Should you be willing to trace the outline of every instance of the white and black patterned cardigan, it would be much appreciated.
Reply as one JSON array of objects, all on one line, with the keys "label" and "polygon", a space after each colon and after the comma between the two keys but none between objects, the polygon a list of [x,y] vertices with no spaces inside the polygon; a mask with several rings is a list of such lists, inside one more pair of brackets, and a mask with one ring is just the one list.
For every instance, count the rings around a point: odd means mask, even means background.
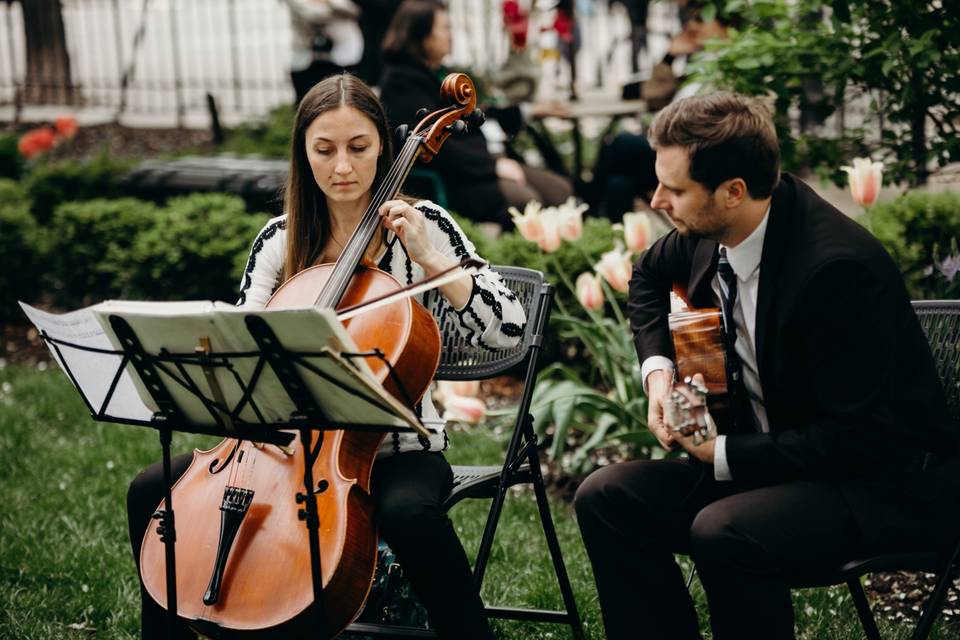
[{"label": "white and black patterned cardigan", "polygon": [[[514,347],[522,337],[526,320],[524,310],[514,294],[507,288],[498,274],[487,268],[473,276],[473,290],[466,305],[454,313],[463,336],[473,344],[482,348],[500,349]],[[279,285],[286,253],[286,214],[268,221],[254,241],[242,280],[238,306],[263,307]],[[424,214],[427,232],[434,247],[443,254],[459,260],[466,256],[478,257],[474,246],[459,226],[442,207],[428,201],[420,201],[414,206]],[[386,438],[377,457],[406,451],[423,450],[444,451],[448,446],[444,420],[439,415],[428,389],[416,409],[426,426],[438,431],[427,440],[410,433],[394,433]],[[391,274],[403,284],[409,284],[424,277],[423,269],[408,257],[402,244],[391,233],[387,248],[378,262],[379,268]]]}]

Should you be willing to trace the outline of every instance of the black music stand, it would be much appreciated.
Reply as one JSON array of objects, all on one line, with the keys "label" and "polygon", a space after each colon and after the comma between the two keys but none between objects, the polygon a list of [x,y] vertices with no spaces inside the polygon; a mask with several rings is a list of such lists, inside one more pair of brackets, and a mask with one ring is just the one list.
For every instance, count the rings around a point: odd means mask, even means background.
[{"label": "black music stand", "polygon": [[[396,410],[363,385],[344,382],[351,378],[333,376],[309,360],[319,358],[336,360],[342,368],[356,367],[355,359],[377,358],[383,361],[398,389],[405,389],[381,352],[288,351],[265,319],[259,315],[245,315],[245,326],[258,346],[258,351],[216,353],[198,348],[192,353],[148,353],[129,323],[119,315],[110,314],[108,320],[121,349],[114,350],[97,348],[56,338],[41,329],[40,334],[82,397],[94,420],[157,429],[161,443],[165,486],[165,506],[153,516],[159,520],[158,532],[165,545],[168,637],[173,638],[177,619],[175,544],[176,536],[171,487],[170,445],[174,431],[253,441],[281,446],[288,445],[296,436],[280,429],[294,428],[299,431],[304,457],[304,492],[296,495],[297,503],[305,505],[298,513],[308,528],[314,601],[312,609],[313,622],[322,639],[326,634],[319,536],[320,526],[312,468],[320,449],[324,431],[333,430],[429,432],[418,419],[415,428],[383,423],[377,424],[331,420],[308,384],[306,375],[347,393],[358,401],[397,417]],[[84,392],[62,351],[64,347],[83,351],[116,356],[119,361],[106,394],[99,407],[95,407]],[[127,365],[131,366],[157,409],[149,420],[110,415],[108,409]],[[257,387],[268,363],[295,408],[287,420],[268,421],[256,404]],[[210,385],[210,398],[188,371],[189,366],[203,371],[210,381],[209,371],[226,370],[243,392],[238,401],[228,407],[216,383]],[[208,410],[212,423],[199,423],[187,419],[163,379],[174,382]],[[248,379],[243,379],[234,364],[238,361],[251,359],[256,362]],[[258,421],[241,420],[241,413],[251,408]],[[311,431],[320,431],[320,440],[311,452]],[[203,628],[204,621],[187,621]]]}]

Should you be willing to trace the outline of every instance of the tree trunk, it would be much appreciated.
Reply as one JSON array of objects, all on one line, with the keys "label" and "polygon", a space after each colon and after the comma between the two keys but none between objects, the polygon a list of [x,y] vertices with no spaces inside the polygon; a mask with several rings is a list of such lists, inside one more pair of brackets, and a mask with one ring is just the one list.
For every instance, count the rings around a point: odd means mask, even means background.
[{"label": "tree trunk", "polygon": [[911,83],[913,94],[913,98],[911,118],[911,149],[914,167],[914,186],[926,184],[929,174],[927,167],[926,127],[927,107],[924,91],[925,89],[921,71],[916,70],[911,77]]},{"label": "tree trunk", "polygon": [[60,0],[20,0],[22,9],[27,55],[27,67],[25,83],[21,101],[26,104],[77,104],[80,92],[73,86],[69,53],[67,49],[61,2]]}]

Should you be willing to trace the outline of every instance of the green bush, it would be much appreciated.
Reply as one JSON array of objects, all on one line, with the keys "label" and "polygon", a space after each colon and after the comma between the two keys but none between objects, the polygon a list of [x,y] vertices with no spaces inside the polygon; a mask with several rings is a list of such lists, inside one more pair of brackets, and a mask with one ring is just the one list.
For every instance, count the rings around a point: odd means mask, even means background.
[{"label": "green bush", "polygon": [[244,124],[226,131],[224,143],[219,147],[218,152],[230,152],[238,154],[255,154],[268,157],[287,158],[289,154],[291,134],[295,113],[291,106],[281,106],[272,110],[264,121],[251,124]]},{"label": "green bush", "polygon": [[[130,272],[137,267],[133,246],[138,235],[151,228],[158,220],[158,209],[154,204],[131,198],[97,199],[84,202],[70,202],[60,205],[54,212],[49,235],[49,270],[47,274],[55,305],[70,308],[109,298],[126,296]],[[158,281],[157,286],[161,288],[165,284]]]},{"label": "green bush", "polygon": [[247,214],[244,209],[244,201],[239,197],[222,194],[194,194],[169,200],[164,208],[157,212],[157,223],[145,229],[134,241],[129,287],[130,295],[138,298],[167,300],[208,299],[234,301],[251,244],[269,216],[265,214]]},{"label": "green bush", "polygon": [[18,138],[13,135],[0,135],[0,178],[8,178],[17,179],[21,177],[23,169],[23,159],[18,149]]},{"label": "green bush", "polygon": [[0,179],[0,319],[17,318],[21,316],[16,301],[34,302],[42,294],[42,285],[35,276],[41,269],[43,262],[44,246],[41,229],[29,211],[29,203],[18,184],[11,180]]},{"label": "green bush", "polygon": [[960,277],[949,278],[936,267],[957,253],[957,242],[960,238],[960,192],[948,191],[937,193],[910,191],[894,201],[873,205],[862,221],[884,245],[899,266],[913,299],[960,298]]},{"label": "green bush", "polygon": [[50,221],[54,211],[63,202],[120,196],[119,182],[122,177],[132,166],[130,161],[116,160],[105,153],[89,161],[75,161],[71,160],[36,164],[24,179],[24,186],[31,201],[31,210],[39,223],[44,224]]}]

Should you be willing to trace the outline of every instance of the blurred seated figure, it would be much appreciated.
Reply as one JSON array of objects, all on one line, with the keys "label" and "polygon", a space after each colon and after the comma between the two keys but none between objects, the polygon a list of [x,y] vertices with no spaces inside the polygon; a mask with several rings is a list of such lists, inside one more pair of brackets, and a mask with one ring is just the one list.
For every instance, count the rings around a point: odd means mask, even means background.
[{"label": "blurred seated figure", "polygon": [[658,182],[654,168],[656,155],[646,137],[641,134],[622,132],[601,147],[593,171],[593,178],[587,190],[587,202],[593,215],[606,217],[618,222],[624,213],[634,211],[634,200],[639,197],[649,203],[651,193],[657,188]]},{"label": "blurred seated figure", "polygon": [[295,105],[299,105],[300,101],[312,87],[327,76],[350,69],[360,61],[364,46],[363,39],[357,21],[359,7],[350,0],[284,0],[288,4],[291,21],[291,51],[290,74],[296,95]]},{"label": "blurred seated figure", "polygon": [[[509,206],[523,207],[528,201],[535,200],[551,206],[564,202],[573,192],[569,181],[554,173],[531,167],[513,159],[491,154],[484,134],[477,129],[447,141],[441,153],[428,165],[443,179],[451,209],[475,221],[491,221],[506,225],[510,223]],[[437,0],[406,0],[396,12],[383,44],[384,64],[381,79],[381,98],[393,127],[404,123],[415,126],[416,112],[423,107],[431,111],[443,107],[440,95],[441,81],[445,73],[440,64],[449,53],[452,45],[448,14],[444,4]],[[522,117],[518,107],[498,111],[496,115],[508,132],[518,129]],[[546,105],[535,108],[542,114],[556,106]]]}]

